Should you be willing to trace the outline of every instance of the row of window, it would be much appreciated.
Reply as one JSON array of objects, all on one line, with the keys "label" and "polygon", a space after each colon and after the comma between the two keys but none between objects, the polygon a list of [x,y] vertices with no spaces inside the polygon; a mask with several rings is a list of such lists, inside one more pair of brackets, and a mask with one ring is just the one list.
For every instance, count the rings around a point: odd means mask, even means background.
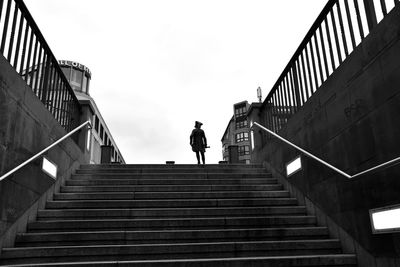
[{"label": "row of window", "polygon": [[95,115],[95,118],[94,129],[98,134],[104,145],[112,146],[113,147],[114,155],[114,160],[118,162],[120,162],[120,159],[118,154],[116,150],[115,151],[115,147],[112,143],[111,140],[108,135],[105,131],[103,126],[100,122],[99,118]]},{"label": "row of window", "polygon": [[244,128],[248,126],[248,121],[246,120],[242,120],[244,121],[240,121],[236,122],[236,129]]},{"label": "row of window", "polygon": [[241,107],[235,108],[235,113],[236,117],[238,117],[246,115],[247,110],[246,106]]},{"label": "row of window", "polygon": [[239,156],[249,155],[250,153],[250,147],[248,146],[239,146],[238,149]]},{"label": "row of window", "polygon": [[237,133],[236,136],[236,143],[239,143],[244,141],[248,141],[249,139],[249,133],[247,132],[240,132],[242,133]]}]

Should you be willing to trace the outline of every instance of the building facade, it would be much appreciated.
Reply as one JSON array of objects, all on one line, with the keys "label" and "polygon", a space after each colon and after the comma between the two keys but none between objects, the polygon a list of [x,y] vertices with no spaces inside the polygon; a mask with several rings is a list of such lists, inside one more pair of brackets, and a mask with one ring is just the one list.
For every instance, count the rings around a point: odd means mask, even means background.
[{"label": "building facade", "polygon": [[92,129],[90,138],[87,145],[87,148],[90,152],[90,163],[95,164],[99,164],[101,161],[101,146],[108,146],[111,151],[111,162],[120,163],[126,163],[108,128],[106,123],[101,114],[95,102],[89,93],[91,74],[89,68],[77,62],[65,60],[59,60],[58,62],[64,74],[75,93],[79,101],[83,105],[88,106],[91,111],[92,115],[90,119],[92,123]]},{"label": "building facade", "polygon": [[247,101],[243,101],[233,105],[233,115],[228,124],[223,136],[221,140],[222,144],[222,150],[223,160],[230,163],[234,163],[251,164],[251,144],[250,127],[247,115],[250,105]]}]

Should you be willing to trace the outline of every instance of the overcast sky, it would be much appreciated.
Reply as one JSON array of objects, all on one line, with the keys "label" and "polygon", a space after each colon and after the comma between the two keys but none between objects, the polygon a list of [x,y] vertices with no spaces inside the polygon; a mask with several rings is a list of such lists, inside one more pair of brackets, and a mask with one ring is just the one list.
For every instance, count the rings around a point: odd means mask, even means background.
[{"label": "overcast sky", "polygon": [[211,148],[206,151],[206,163],[218,163],[222,158],[221,138],[233,113],[233,104],[242,101],[257,102],[257,86],[262,87],[264,99],[325,4],[328,0],[205,0],[199,1],[185,0],[24,0],[28,8],[57,59],[73,60],[86,65],[92,72],[90,92],[108,126],[115,141],[127,163],[164,163],[168,160],[173,160],[177,163],[195,163],[196,159],[189,144],[189,136],[196,120],[201,121]]}]

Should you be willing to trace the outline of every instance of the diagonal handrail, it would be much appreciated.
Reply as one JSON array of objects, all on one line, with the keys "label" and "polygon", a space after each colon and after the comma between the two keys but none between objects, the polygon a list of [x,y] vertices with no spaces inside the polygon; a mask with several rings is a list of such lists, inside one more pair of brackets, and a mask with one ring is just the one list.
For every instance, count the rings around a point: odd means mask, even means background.
[{"label": "diagonal handrail", "polygon": [[24,162],[0,177],[0,181],[1,181],[23,167],[37,158],[58,144],[63,141],[82,128],[87,125],[89,125],[89,130],[91,127],[91,122],[88,120],[65,135],[52,144],[36,154]]},{"label": "diagonal handrail", "polygon": [[342,175],[349,179],[351,179],[368,173],[389,165],[396,164],[394,163],[400,162],[400,157],[395,158],[391,160],[368,169],[353,175],[351,175],[343,171],[332,165],[321,159],[309,152],[303,149],[289,141],[263,126],[256,122],[253,122],[253,124],[266,131],[277,138],[289,145],[293,147],[303,153],[307,156],[319,162],[329,168]]}]

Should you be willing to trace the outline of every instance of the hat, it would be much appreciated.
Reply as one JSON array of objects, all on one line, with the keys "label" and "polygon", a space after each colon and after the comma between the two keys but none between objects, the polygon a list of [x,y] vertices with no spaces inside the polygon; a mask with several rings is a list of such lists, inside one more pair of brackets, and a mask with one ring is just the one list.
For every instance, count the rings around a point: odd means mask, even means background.
[{"label": "hat", "polygon": [[198,121],[197,121],[195,121],[195,127],[198,126],[204,125],[200,122]]}]

